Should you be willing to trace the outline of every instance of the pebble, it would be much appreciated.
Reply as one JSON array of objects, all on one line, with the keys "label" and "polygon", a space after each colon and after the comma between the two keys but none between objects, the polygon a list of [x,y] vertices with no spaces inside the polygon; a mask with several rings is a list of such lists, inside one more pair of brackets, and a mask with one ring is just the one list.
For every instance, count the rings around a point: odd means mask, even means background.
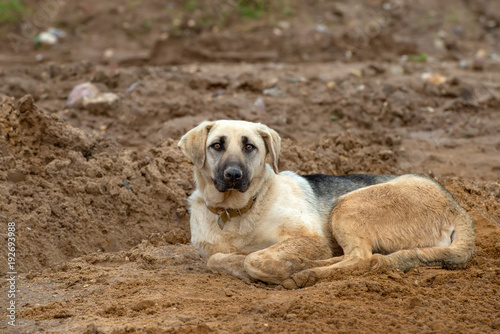
[{"label": "pebble", "polygon": [[114,50],[111,48],[107,48],[109,49],[104,50],[103,54],[103,58],[106,60],[108,60],[112,58],[114,54]]},{"label": "pebble", "polygon": [[100,92],[96,86],[89,82],[85,82],[74,87],[70,93],[66,101],[66,105],[69,107],[75,107],[79,106],[82,102],[84,98],[93,98],[97,96]]},{"label": "pebble", "polygon": [[264,95],[269,95],[271,96],[281,98],[279,97],[284,97],[284,95],[285,95],[283,91],[277,88],[270,88],[268,89],[264,89],[263,92]]},{"label": "pebble", "polygon": [[437,73],[426,73],[428,72],[421,74],[421,78],[425,81],[436,85],[439,85],[447,81],[447,78]]},{"label": "pebble", "polygon": [[394,74],[402,74],[403,72],[403,68],[400,66],[395,66],[391,67],[391,72]]},{"label": "pebble", "polygon": [[48,45],[55,45],[57,42],[58,41],[57,36],[54,35],[48,32],[43,32],[36,36],[34,40],[35,44]]},{"label": "pebble", "polygon": [[83,106],[86,107],[94,105],[104,105],[111,106],[120,99],[120,97],[114,93],[102,93],[94,97],[88,98],[84,98],[83,101]]},{"label": "pebble", "polygon": [[269,79],[264,82],[264,88],[267,89],[271,88],[277,85],[279,79],[275,77]]},{"label": "pebble", "polygon": [[457,26],[453,28],[453,33],[458,36],[463,36],[463,28],[461,26]]},{"label": "pebble", "polygon": [[354,70],[350,70],[349,73],[351,75],[356,77],[360,77],[358,78],[362,77],[362,71],[357,69],[352,69]]},{"label": "pebble", "polygon": [[46,45],[51,46],[57,44],[58,40],[63,38],[66,37],[66,33],[63,30],[51,27],[37,35],[34,39],[34,43],[38,45]]},{"label": "pebble", "polygon": [[66,36],[66,32],[60,29],[52,27],[51,27],[47,29],[47,32],[55,36],[59,39],[67,37]]},{"label": "pebble", "polygon": [[484,49],[479,49],[475,54],[472,66],[474,70],[483,70],[485,65],[486,58],[488,54],[486,50]]},{"label": "pebble", "polygon": [[467,68],[469,65],[468,61],[466,60],[460,60],[459,65],[459,67],[463,68]]},{"label": "pebble", "polygon": [[278,24],[280,28],[284,29],[285,30],[289,29],[291,25],[290,24],[288,21],[280,21]]},{"label": "pebble", "polygon": [[222,95],[225,94],[226,90],[224,89],[220,89],[216,91],[217,92],[212,93],[211,97],[213,98],[217,98],[217,97]]},{"label": "pebble", "polygon": [[316,25],[315,30],[318,32],[322,33],[327,31],[328,29],[325,25],[321,24],[317,24],[319,25]]},{"label": "pebble", "polygon": [[140,80],[135,82],[131,85],[125,90],[125,94],[131,93],[132,92],[139,86],[144,84],[143,81]]},{"label": "pebble", "polygon": [[254,102],[254,106],[257,107],[258,110],[265,111],[266,107],[264,100],[260,97],[258,97]]}]

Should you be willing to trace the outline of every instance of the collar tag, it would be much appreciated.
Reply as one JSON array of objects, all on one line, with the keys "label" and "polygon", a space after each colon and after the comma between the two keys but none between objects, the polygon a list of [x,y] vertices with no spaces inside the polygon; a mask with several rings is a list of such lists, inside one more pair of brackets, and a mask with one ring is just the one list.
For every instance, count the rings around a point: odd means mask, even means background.
[{"label": "collar tag", "polygon": [[218,216],[218,218],[217,222],[221,230],[223,230],[225,225],[225,223],[221,218],[221,216]]},{"label": "collar tag", "polygon": [[227,222],[231,220],[232,217],[236,217],[242,215],[249,210],[250,210],[253,205],[256,198],[257,197],[252,197],[249,201],[245,207],[238,209],[217,208],[211,207],[206,206],[211,212],[219,216],[218,217],[217,223],[222,231],[224,227]]}]

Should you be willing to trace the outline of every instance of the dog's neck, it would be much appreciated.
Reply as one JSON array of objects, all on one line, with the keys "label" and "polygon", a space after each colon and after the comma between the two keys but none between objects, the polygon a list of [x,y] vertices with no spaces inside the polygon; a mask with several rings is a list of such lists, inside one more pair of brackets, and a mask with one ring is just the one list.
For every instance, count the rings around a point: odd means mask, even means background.
[{"label": "dog's neck", "polygon": [[225,223],[231,220],[231,218],[241,216],[252,208],[254,203],[256,199],[255,197],[252,197],[249,201],[246,206],[238,209],[230,209],[218,207],[219,208],[207,206],[208,210],[217,215],[218,215],[218,224],[222,231],[223,228],[224,230]]},{"label": "dog's neck", "polygon": [[[224,192],[219,192],[211,181],[207,181],[207,178],[202,175],[201,171],[195,167],[194,170],[195,179],[198,191],[202,193],[207,207],[212,207],[228,209],[239,209],[247,206],[251,198],[257,197],[265,189],[265,180],[269,178],[264,175],[261,178],[252,180],[252,183],[247,191],[243,193],[236,190],[232,190]],[[270,166],[266,165],[265,174],[274,172]]]}]

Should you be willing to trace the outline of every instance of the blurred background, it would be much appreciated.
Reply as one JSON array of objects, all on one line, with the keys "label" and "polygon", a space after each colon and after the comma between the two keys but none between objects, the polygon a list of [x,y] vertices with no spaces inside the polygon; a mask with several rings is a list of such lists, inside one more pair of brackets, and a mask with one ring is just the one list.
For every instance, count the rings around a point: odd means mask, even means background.
[{"label": "blurred background", "polygon": [[[76,2],[61,0],[32,1],[2,0],[0,4],[0,25],[2,29],[2,57],[18,55],[9,62],[60,61],[88,60],[98,64],[107,63],[116,65],[135,64],[178,64],[199,61],[265,61],[298,62],[329,61],[394,60],[403,55],[412,56],[414,61],[425,61],[426,55],[439,60],[469,61],[481,48],[490,55],[498,52],[500,9],[495,1],[402,1],[325,1],[319,0],[297,1],[290,0],[264,1],[251,0],[125,1],[90,1]],[[3,63],[10,60],[2,58]]]}]

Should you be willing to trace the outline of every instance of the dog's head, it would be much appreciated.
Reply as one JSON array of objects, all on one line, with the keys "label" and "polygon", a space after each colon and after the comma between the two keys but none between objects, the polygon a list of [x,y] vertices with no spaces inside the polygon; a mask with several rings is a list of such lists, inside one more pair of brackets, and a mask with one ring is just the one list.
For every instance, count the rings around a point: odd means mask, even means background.
[{"label": "dog's head", "polygon": [[271,165],[274,171],[278,173],[278,157],[281,144],[281,140],[277,132],[262,124],[242,121],[226,121],[204,122],[188,132],[182,137],[178,145],[183,153],[201,173],[205,179],[211,179],[216,189],[220,192],[225,192],[231,190],[236,190],[240,192],[246,192],[251,185],[253,180],[264,173],[266,161]]}]

